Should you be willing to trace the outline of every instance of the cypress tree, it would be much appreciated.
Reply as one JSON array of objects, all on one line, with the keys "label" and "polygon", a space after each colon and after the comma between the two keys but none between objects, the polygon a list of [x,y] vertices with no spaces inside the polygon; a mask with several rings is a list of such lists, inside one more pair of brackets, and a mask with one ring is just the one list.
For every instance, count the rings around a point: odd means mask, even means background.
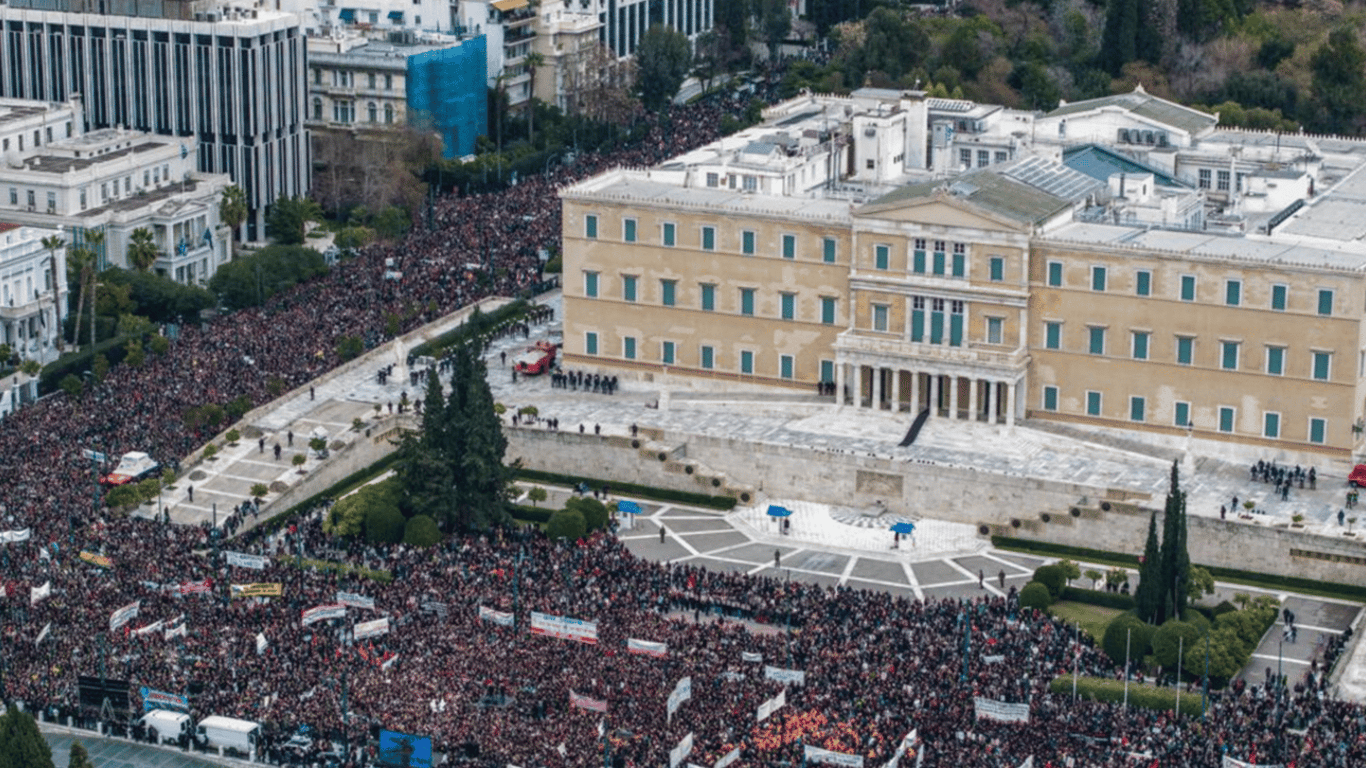
[{"label": "cypress tree", "polygon": [[1151,516],[1144,556],[1139,572],[1139,584],[1134,595],[1137,614],[1139,618],[1150,623],[1160,624],[1160,617],[1165,593],[1162,586],[1161,573],[1161,552],[1157,533],[1156,510]]},{"label": "cypress tree", "polygon": [[32,715],[10,706],[5,714],[0,717],[0,768],[54,768],[51,750],[40,732]]},{"label": "cypress tree", "polygon": [[1123,65],[1138,57],[1139,9],[1138,0],[1108,0],[1100,57],[1100,64],[1112,75],[1118,75]]},{"label": "cypress tree", "polygon": [[1187,589],[1190,573],[1190,563],[1187,546],[1187,526],[1185,492],[1179,487],[1179,472],[1177,462],[1173,461],[1169,493],[1166,501],[1164,526],[1163,557],[1166,582],[1164,582],[1168,595],[1165,601],[1173,618],[1180,618],[1187,604]]}]

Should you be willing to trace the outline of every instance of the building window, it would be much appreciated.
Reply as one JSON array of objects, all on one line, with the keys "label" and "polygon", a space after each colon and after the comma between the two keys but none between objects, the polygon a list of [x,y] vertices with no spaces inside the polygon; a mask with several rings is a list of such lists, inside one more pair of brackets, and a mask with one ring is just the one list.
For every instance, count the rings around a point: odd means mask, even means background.
[{"label": "building window", "polygon": [[587,332],[585,335],[585,352],[589,355],[598,355],[598,337],[596,332]]},{"label": "building window", "polygon": [[821,297],[821,323],[828,325],[833,325],[836,321],[836,305],[837,299],[833,297]]},{"label": "building window", "polygon": [[875,246],[875,269],[886,271],[889,267],[889,258],[890,246],[883,244],[879,244]]},{"label": "building window", "polygon": [[596,239],[598,236],[598,216],[589,214],[585,218],[585,237],[589,239]]},{"label": "building window", "polygon": [[932,274],[941,276],[945,274],[946,270],[946,241],[934,241],[934,249],[932,253]]},{"label": "building window", "polygon": [[1221,368],[1228,370],[1238,370],[1238,365],[1239,351],[1240,343],[1232,341],[1221,341]]},{"label": "building window", "polygon": [[354,122],[354,102],[348,101],[334,101],[333,106],[333,121],[338,123],[349,124]]},{"label": "building window", "polygon": [[959,347],[963,345],[963,335],[965,308],[965,302],[958,300],[952,300],[950,310],[950,329],[949,346]]},{"label": "building window", "polygon": [[385,116],[385,124],[394,124],[395,111],[392,104],[385,104],[384,108]]},{"label": "building window", "polygon": [[913,296],[912,301],[911,326],[911,340],[914,342],[920,342],[924,340],[925,328],[925,298],[920,296]]},{"label": "building window", "polygon": [[1136,422],[1141,422],[1145,420],[1145,398],[1136,396],[1131,396],[1130,401],[1130,420]]},{"label": "building window", "polygon": [[1002,282],[1004,279],[1004,258],[1000,256],[991,256],[989,263],[989,279],[993,282]]},{"label": "building window", "polygon": [[794,358],[790,355],[780,355],[780,365],[779,374],[782,379],[790,379],[794,378]]},{"label": "building window", "polygon": [[1280,438],[1280,414],[1273,412],[1266,412],[1264,415],[1263,436],[1269,438]]},{"label": "building window", "polygon": [[367,85],[369,89],[376,89],[376,75],[373,73],[367,73]]},{"label": "building window", "polygon": [[1320,316],[1332,316],[1334,292],[1329,289],[1320,289],[1318,292],[1318,298],[1317,311]]},{"label": "building window", "polygon": [[1231,176],[1229,170],[1218,170],[1216,176],[1216,187],[1217,191],[1228,192],[1230,187]]},{"label": "building window", "polygon": [[637,223],[636,219],[629,218],[623,220],[623,238],[626,243],[635,243],[637,239]]},{"label": "building window", "polygon": [[1061,323],[1057,322],[1045,322],[1045,348],[1050,349],[1060,349]]},{"label": "building window", "polygon": [[972,150],[968,149],[960,149],[959,153],[960,163],[960,170],[966,170],[971,168],[972,154]]},{"label": "building window", "polygon": [[9,196],[10,204],[16,206],[19,204],[19,200],[18,191],[16,187],[9,187]]},{"label": "building window", "polygon": [[378,123],[378,108],[376,102],[368,102],[367,107],[367,114],[368,122],[373,123]]},{"label": "building window", "polygon": [[1276,284],[1272,286],[1271,299],[1271,309],[1278,311],[1284,311],[1286,308],[1288,288],[1285,284]]},{"label": "building window", "polygon": [[1045,411],[1058,411],[1058,388],[1055,386],[1043,386],[1043,401],[1042,406]]},{"label": "building window", "polygon": [[1218,409],[1218,431],[1225,433],[1232,433],[1234,429],[1236,412],[1235,408],[1227,406],[1220,406]]},{"label": "building window", "polygon": [[711,251],[715,249],[715,238],[716,232],[714,227],[710,226],[703,226],[701,230],[701,246],[703,250]]},{"label": "building window", "polygon": [[716,284],[701,284],[701,309],[708,312],[715,311],[715,298]]},{"label": "building window", "polygon": [[1226,305],[1231,306],[1239,306],[1241,301],[1241,289],[1242,285],[1240,280],[1228,280],[1226,283]]},{"label": "building window", "polygon": [[1102,292],[1106,290],[1107,274],[1106,268],[1101,266],[1092,267],[1091,285],[1092,290]]},{"label": "building window", "polygon": [[1322,444],[1326,442],[1326,420],[1322,418],[1311,418],[1309,421],[1309,442],[1317,444]]},{"label": "building window", "polygon": [[782,257],[785,259],[795,259],[796,237],[790,234],[784,234],[782,237]]},{"label": "building window", "polygon": [[740,374],[754,374],[754,352],[747,350],[740,351]]},{"label": "building window", "polygon": [[1212,175],[1210,169],[1198,169],[1198,187],[1201,189],[1210,189]]},{"label": "building window", "polygon": [[1147,360],[1149,356],[1149,345],[1150,333],[1143,331],[1134,331],[1132,334],[1132,357],[1136,360]]},{"label": "building window", "polygon": [[872,310],[873,330],[879,332],[886,332],[888,329],[889,306],[885,304],[872,304]]},{"label": "building window", "polygon": [[323,107],[322,100],[318,98],[314,98],[312,102],[312,109],[313,119],[319,122],[323,120]]},{"label": "building window", "polygon": [[625,359],[632,360],[636,358],[636,339],[633,337],[623,337],[623,356]]},{"label": "building window", "polygon": [[318,68],[313,68],[313,81],[315,85],[322,85],[322,70]]},{"label": "building window", "polygon": [[629,302],[637,302],[637,289],[638,277],[630,275],[622,276],[623,300]]},{"label": "building window", "polygon": [[701,368],[708,370],[713,369],[715,364],[714,347],[705,345],[700,348]]},{"label": "building window", "polygon": [[835,263],[837,255],[837,242],[835,238],[828,237],[823,239],[823,261],[826,263]]},{"label": "building window", "polygon": [[584,295],[589,298],[596,298],[598,294],[599,273],[594,271],[586,271],[584,274]]},{"label": "building window", "polygon": [[781,315],[783,320],[795,320],[795,310],[796,294],[792,293],[783,293],[780,295],[781,303]]},{"label": "building window", "polygon": [[706,175],[706,186],[713,188],[718,187],[719,183],[719,177],[717,173],[713,172],[708,172]]},{"label": "building window", "polygon": [[754,307],[755,289],[749,288],[742,288],[740,291],[740,311],[742,315],[750,316],[754,315]]},{"label": "building window", "polygon": [[914,273],[922,274],[926,272],[926,240],[922,238],[918,238],[913,241],[912,264]]},{"label": "building window", "polygon": [[1312,353],[1312,375],[1315,380],[1326,381],[1330,379],[1332,354],[1329,352],[1318,352],[1316,351]]},{"label": "building window", "polygon": [[1097,391],[1086,391],[1086,414],[1092,416],[1101,416],[1102,399],[1101,393]]},{"label": "building window", "polygon": [[1190,403],[1177,401],[1174,405],[1174,425],[1180,427],[1190,427]]},{"label": "building window", "polygon": [[1180,279],[1180,299],[1183,301],[1195,301],[1196,295],[1196,279],[1194,275],[1182,275]]},{"label": "building window", "polygon": [[675,363],[675,343],[672,341],[663,341],[661,344],[661,362],[666,365],[670,365]]},{"label": "building window", "polygon": [[393,91],[393,74],[386,74],[384,77],[384,87],[386,91]]},{"label": "building window", "polygon": [[988,317],[986,320],[986,340],[988,344],[994,344],[998,345],[1003,343],[1003,326],[1004,322],[1003,318],[997,317]]},{"label": "building window", "polygon": [[665,247],[675,247],[676,228],[674,223],[667,222],[662,225],[662,242]]},{"label": "building window", "polygon": [[1047,286],[1060,287],[1063,285],[1063,264],[1060,262],[1052,261],[1047,263]]},{"label": "building window", "polygon": [[1105,354],[1105,341],[1106,329],[1102,327],[1097,327],[1093,326],[1088,328],[1089,340],[1088,350],[1091,355],[1101,355]]},{"label": "building window", "polygon": [[670,307],[675,306],[677,280],[667,279],[661,281],[661,305]]},{"label": "building window", "polygon": [[966,244],[962,243],[953,243],[952,266],[951,276],[961,278],[966,277]]},{"label": "building window", "polygon": [[1193,355],[1194,337],[1177,336],[1176,341],[1176,362],[1181,365],[1193,365]]},{"label": "building window", "polygon": [[744,230],[742,233],[742,253],[745,255],[753,255],[756,250],[756,232],[749,230]]},{"label": "building window", "polygon": [[1279,376],[1284,374],[1285,348],[1278,346],[1266,346],[1266,374],[1273,375]]},{"label": "building window", "polygon": [[820,360],[820,380],[823,382],[834,382],[834,360]]}]

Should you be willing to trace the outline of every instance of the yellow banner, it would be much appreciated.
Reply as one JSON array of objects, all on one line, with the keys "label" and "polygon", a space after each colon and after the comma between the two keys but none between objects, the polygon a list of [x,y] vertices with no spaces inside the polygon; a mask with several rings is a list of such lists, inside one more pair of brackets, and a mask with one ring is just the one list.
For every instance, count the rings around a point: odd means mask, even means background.
[{"label": "yellow banner", "polygon": [[282,585],[279,583],[256,583],[252,584],[231,584],[231,592],[233,597],[276,596],[282,596]]},{"label": "yellow banner", "polygon": [[96,553],[85,551],[79,552],[79,558],[94,565],[106,568],[111,568],[113,564],[111,560],[107,557]]}]

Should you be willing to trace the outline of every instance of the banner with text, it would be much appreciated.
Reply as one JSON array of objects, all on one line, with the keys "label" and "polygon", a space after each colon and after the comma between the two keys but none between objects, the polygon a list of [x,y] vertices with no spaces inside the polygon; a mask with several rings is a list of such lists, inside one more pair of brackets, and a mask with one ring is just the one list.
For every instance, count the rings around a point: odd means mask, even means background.
[{"label": "banner with text", "polygon": [[26,541],[31,538],[31,528],[26,529],[5,531],[0,531],[0,544],[6,544]]},{"label": "banner with text", "polygon": [[267,557],[230,551],[225,551],[226,561],[229,566],[234,566],[257,570],[263,570],[267,567],[268,561]]},{"label": "banner with text", "polygon": [[632,638],[628,638],[627,647],[628,652],[636,654],[646,655],[659,658],[665,658],[668,654],[667,646],[665,643],[655,642]]},{"label": "banner with text", "polygon": [[184,696],[152,689],[145,686],[140,688],[140,696],[143,701],[144,711],[149,711],[155,709],[171,709],[188,712],[190,708],[188,698]]},{"label": "banner with text", "polygon": [[338,604],[322,605],[303,611],[301,617],[303,626],[307,626],[318,621],[345,617],[345,606]]},{"label": "banner with text", "polygon": [[282,596],[282,584],[278,583],[255,583],[251,584],[231,584],[231,593],[233,597],[249,597]]},{"label": "banner with text", "polygon": [[1004,722],[1028,723],[1030,719],[1029,703],[1007,703],[980,697],[975,697],[974,702],[976,719],[989,719]]},{"label": "banner with text", "polygon": [[809,762],[818,762],[851,768],[863,768],[864,760],[863,755],[841,753],[805,745],[805,759]]},{"label": "banner with text", "polygon": [[675,768],[691,753],[693,748],[694,734],[690,731],[678,744],[670,753],[670,768]]},{"label": "banner with text", "polygon": [[743,662],[754,663],[762,663],[763,659],[763,655],[759,653],[747,652],[742,652],[741,657]]},{"label": "banner with text", "polygon": [[374,598],[352,593],[338,591],[336,595],[336,603],[346,606],[360,609],[375,610],[375,605]]},{"label": "banner with text", "polygon": [[1222,759],[1221,768],[1281,768],[1282,764],[1262,764],[1243,761],[1232,758],[1225,755]]},{"label": "banner with text", "polygon": [[667,718],[671,719],[672,715],[682,704],[690,699],[692,694],[692,686],[691,677],[687,676],[679,680],[667,701]]},{"label": "banner with text", "polygon": [[140,600],[116,610],[112,613],[110,619],[109,630],[112,632],[127,624],[130,620],[136,617],[140,608]]},{"label": "banner with text", "polygon": [[497,611],[484,606],[479,606],[479,618],[502,626],[506,626],[510,627],[514,626],[514,617],[513,613]]},{"label": "banner with text", "polygon": [[718,759],[712,768],[725,768],[738,760],[740,753],[739,747],[736,747],[730,752]]},{"label": "banner with text", "polygon": [[567,639],[589,644],[597,644],[597,626],[595,622],[533,612],[531,616],[531,633],[534,634]]},{"label": "banner with text", "polygon": [[353,639],[359,640],[371,637],[383,635],[388,633],[390,629],[389,621],[388,617],[355,624],[353,632]]},{"label": "banner with text", "polygon": [[773,713],[785,706],[786,702],[786,691],[785,689],[776,696],[771,699],[764,701],[757,710],[757,722],[763,722]]},{"label": "banner with text", "polygon": [[885,764],[884,768],[897,768],[901,758],[907,754],[909,749],[913,755],[918,752],[918,729],[912,729],[903,739],[899,744],[891,759]]},{"label": "banner with text", "polygon": [[199,581],[194,581],[181,583],[176,588],[180,595],[193,594],[206,594],[212,592],[212,584],[211,579],[206,579]]},{"label": "banner with text", "polygon": [[84,561],[97,566],[107,568],[112,567],[112,560],[105,556],[96,553],[85,551],[79,552],[79,558]]},{"label": "banner with text", "polygon": [[570,706],[605,714],[607,711],[607,702],[604,700],[596,700],[586,696],[579,695],[570,690]]},{"label": "banner with text", "polygon": [[187,634],[187,626],[184,619],[184,614],[171,621],[164,630],[164,640],[170,640],[179,637],[185,637]]},{"label": "banner with text", "polygon": [[132,630],[131,634],[135,636],[142,636],[154,632],[158,632],[162,631],[165,623],[164,620],[159,620],[148,625]]},{"label": "banner with text", "polygon": [[786,669],[776,667],[769,665],[765,665],[765,678],[774,680],[784,684],[795,683],[799,685],[804,685],[805,681],[805,671]]}]

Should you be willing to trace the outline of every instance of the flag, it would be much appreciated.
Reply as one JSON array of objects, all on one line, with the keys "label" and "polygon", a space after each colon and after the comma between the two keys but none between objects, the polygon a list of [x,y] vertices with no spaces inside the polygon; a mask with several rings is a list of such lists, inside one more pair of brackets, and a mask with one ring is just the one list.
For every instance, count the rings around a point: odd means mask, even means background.
[{"label": "flag", "polygon": [[170,640],[179,637],[185,637],[187,634],[187,629],[183,615],[172,621],[172,625],[165,628],[163,636],[165,640]]},{"label": "flag", "polygon": [[50,580],[39,587],[31,588],[31,606],[37,603],[51,594],[51,584]]},{"label": "flag", "polygon": [[654,642],[632,638],[628,638],[627,649],[629,653],[645,655],[660,658],[667,657],[668,652],[666,643]]},{"label": "flag", "polygon": [[396,661],[398,657],[398,653],[390,651],[391,652],[386,653],[380,666],[382,670],[388,670]]},{"label": "flag", "polygon": [[51,628],[51,622],[48,622],[40,632],[35,641],[35,646],[39,645],[49,633]]},{"label": "flag", "polygon": [[563,741],[557,748],[557,752],[560,754],[563,759],[567,754],[567,750],[566,745]]},{"label": "flag", "polygon": [[742,652],[742,662],[760,663],[763,661],[763,657],[761,653]]},{"label": "flag", "polygon": [[607,702],[604,700],[596,700],[586,696],[579,695],[570,690],[570,705],[574,707],[606,714],[607,712]]},{"label": "flag", "polygon": [[194,582],[186,582],[179,585],[178,590],[180,594],[199,594],[211,592],[212,587],[210,579]]},{"label": "flag", "polygon": [[263,632],[258,632],[256,639],[256,651],[258,655],[261,655],[268,646],[268,642]]}]

